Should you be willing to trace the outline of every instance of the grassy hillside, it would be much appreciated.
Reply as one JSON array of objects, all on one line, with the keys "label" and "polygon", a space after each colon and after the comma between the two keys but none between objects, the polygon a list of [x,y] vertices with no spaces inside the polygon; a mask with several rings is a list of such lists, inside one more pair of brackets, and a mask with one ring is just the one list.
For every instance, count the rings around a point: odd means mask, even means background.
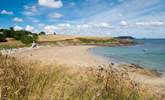
[{"label": "grassy hillside", "polygon": [[43,36],[39,36],[39,38],[38,42],[41,44],[56,44],[71,45],[100,45],[104,46],[105,45],[109,46],[120,45],[127,45],[134,44],[134,41],[133,40],[123,39],[118,39],[110,37],[104,37],[88,36],[79,36],[63,35],[41,35]]},{"label": "grassy hillside", "polygon": [[94,68],[84,68],[76,70],[75,67],[67,67],[63,66],[53,65],[52,64],[53,68],[49,66],[47,68],[49,69],[37,69],[36,64],[27,63],[23,63],[15,58],[0,55],[0,61],[1,59],[0,68],[0,79],[1,95],[1,99],[4,100],[10,99],[11,100],[67,100],[159,100],[157,99],[161,100],[163,99],[156,96],[151,95],[149,91],[148,91],[140,85],[135,83],[125,76],[127,76],[127,73],[123,72],[124,73],[120,73],[116,70],[114,71],[110,65],[107,70],[102,67]]},{"label": "grassy hillside", "polygon": [[[134,41],[130,40],[123,40],[110,37],[104,37],[88,36],[77,36],[73,35],[75,36],[69,35],[39,35],[38,38],[37,42],[42,45],[46,44],[47,45],[51,44],[56,45],[95,45],[108,46],[123,45],[127,45],[134,44]],[[30,44],[25,44],[20,41],[16,40],[13,38],[9,38],[5,39],[8,41],[4,42],[0,42],[0,49],[6,48],[4,49],[13,48],[23,47],[25,46],[32,45]]]},{"label": "grassy hillside", "polygon": [[69,39],[73,39],[79,36],[64,35],[40,35],[38,39],[39,42],[49,42],[62,40]]}]

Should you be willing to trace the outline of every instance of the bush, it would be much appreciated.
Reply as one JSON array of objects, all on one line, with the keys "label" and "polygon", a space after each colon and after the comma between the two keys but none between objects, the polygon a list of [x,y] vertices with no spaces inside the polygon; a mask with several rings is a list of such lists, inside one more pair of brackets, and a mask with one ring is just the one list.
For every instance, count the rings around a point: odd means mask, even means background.
[{"label": "bush", "polygon": [[45,35],[47,33],[43,32],[40,32],[39,35]]},{"label": "bush", "polygon": [[20,32],[16,32],[13,34],[13,38],[17,39],[15,40],[20,40],[22,35]]},{"label": "bush", "polygon": [[33,41],[37,41],[38,39],[38,35],[34,33],[33,34]]},{"label": "bush", "polygon": [[0,32],[3,32],[3,34],[0,34],[0,42],[5,42],[6,41],[6,37],[12,38],[16,38],[14,39],[21,41],[23,43],[28,44],[32,43],[32,42],[37,40],[38,39],[38,35],[34,33],[28,31],[22,30],[16,31],[12,28],[14,27],[10,27],[10,31],[9,29],[0,29]]},{"label": "bush", "polygon": [[12,37],[12,32],[10,30],[4,29],[3,32],[6,37]]},{"label": "bush", "polygon": [[0,33],[0,42],[5,42],[6,40],[6,36],[5,35]]},{"label": "bush", "polygon": [[19,31],[14,31],[14,35],[13,33],[14,36],[13,37],[17,40],[21,40],[22,36],[25,36],[26,34],[26,36],[30,34],[32,34],[32,33],[27,31],[21,30]]},{"label": "bush", "polygon": [[37,34],[34,34],[30,35],[22,35],[20,40],[21,40],[22,43],[26,44],[30,44],[34,41],[37,41],[38,37],[38,35]]},{"label": "bush", "polygon": [[21,37],[21,42],[25,44],[29,44],[33,42],[33,37],[31,36],[27,36],[25,35]]}]

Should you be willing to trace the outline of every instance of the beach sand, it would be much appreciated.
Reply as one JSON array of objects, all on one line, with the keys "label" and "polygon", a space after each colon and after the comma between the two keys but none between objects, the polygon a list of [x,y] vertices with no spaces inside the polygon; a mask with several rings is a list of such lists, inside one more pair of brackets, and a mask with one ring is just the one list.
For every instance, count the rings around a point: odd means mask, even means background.
[{"label": "beach sand", "polygon": [[45,47],[41,47],[32,49],[23,49],[13,54],[13,55],[22,59],[34,61],[32,62],[38,62],[42,65],[47,65],[58,64],[70,66],[79,66],[83,67],[87,66],[89,67],[101,65],[106,64],[108,64],[109,63],[105,60],[101,58],[95,56],[88,52],[88,48],[89,49],[95,46],[53,46],[55,47],[49,46],[43,46]]},{"label": "beach sand", "polygon": [[[82,70],[82,68],[91,67],[96,67],[96,69],[99,65],[103,65],[107,66],[109,62],[102,58],[94,55],[87,50],[96,46],[42,46],[44,47],[32,48],[24,48],[20,50],[17,50],[16,53],[12,54],[14,56],[22,60],[24,59],[24,61],[28,61],[39,64],[40,65],[36,67],[43,68],[48,66],[52,66],[56,64],[63,65],[70,67],[77,70]],[[154,92],[161,93],[165,93],[165,78],[155,77],[152,75],[139,74],[138,69],[135,68],[135,69],[127,67],[129,65],[125,65],[126,68],[130,78],[138,83],[146,84],[147,87],[151,88],[156,91]],[[143,69],[140,69],[140,74],[142,70],[143,73]],[[118,67],[117,65],[116,67]],[[136,73],[137,71],[138,73]],[[147,72],[148,74],[148,71]]]}]

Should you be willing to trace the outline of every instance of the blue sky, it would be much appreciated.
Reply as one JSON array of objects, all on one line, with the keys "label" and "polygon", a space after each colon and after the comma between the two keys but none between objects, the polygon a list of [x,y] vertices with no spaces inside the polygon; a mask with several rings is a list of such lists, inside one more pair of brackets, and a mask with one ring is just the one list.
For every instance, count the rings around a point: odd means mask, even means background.
[{"label": "blue sky", "polygon": [[28,31],[37,32],[44,31],[50,34],[54,32],[61,34],[89,35],[106,36],[114,36],[127,35],[136,37],[141,38],[165,38],[165,0],[1,0],[0,5],[0,28],[8,28],[12,26],[17,30],[23,29]]}]

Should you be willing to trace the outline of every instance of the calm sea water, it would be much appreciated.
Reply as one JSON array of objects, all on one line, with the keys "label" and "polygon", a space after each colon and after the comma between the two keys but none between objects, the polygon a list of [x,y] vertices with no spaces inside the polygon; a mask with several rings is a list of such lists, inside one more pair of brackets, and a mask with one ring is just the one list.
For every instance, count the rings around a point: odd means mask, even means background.
[{"label": "calm sea water", "polygon": [[160,71],[165,72],[165,39],[144,39],[142,40],[136,40],[139,42],[144,43],[144,44],[132,46],[113,47],[100,47],[92,48],[90,51],[95,54],[103,57],[108,60],[110,60],[114,62],[121,63],[129,63],[138,64],[148,68],[155,69]]}]

